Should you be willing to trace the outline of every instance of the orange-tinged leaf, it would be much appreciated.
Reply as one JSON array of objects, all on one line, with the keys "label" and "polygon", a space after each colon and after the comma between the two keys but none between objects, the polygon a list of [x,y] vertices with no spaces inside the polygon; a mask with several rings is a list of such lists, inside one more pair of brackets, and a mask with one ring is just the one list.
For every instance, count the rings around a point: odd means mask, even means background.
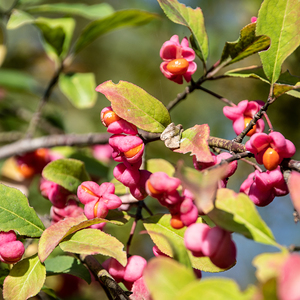
[{"label": "orange-tinged leaf", "polygon": [[179,149],[175,149],[174,152],[183,153],[183,154],[191,152],[191,155],[196,155],[197,161],[204,162],[213,162],[212,156],[210,152],[207,140],[209,136],[210,132],[209,126],[206,123],[201,125],[196,125],[193,127],[186,130],[182,133],[182,136]]},{"label": "orange-tinged leaf", "polygon": [[282,267],[284,263],[288,257],[288,251],[282,251],[284,252],[272,253],[263,253],[259,255],[254,258],[252,263],[257,269],[255,273],[257,278],[260,282],[265,282],[274,277],[276,277],[280,274]]},{"label": "orange-tinged leaf", "polygon": [[110,221],[105,219],[97,218],[90,220],[89,221],[83,213],[82,215],[75,217],[69,217],[51,226],[45,230],[40,239],[38,249],[38,254],[41,262],[44,262],[49,255],[62,240],[69,235],[77,231],[85,228],[90,226],[94,224],[98,224],[102,222],[109,222],[118,225],[124,224],[126,222],[126,218],[124,216],[118,221]]},{"label": "orange-tinged leaf", "polygon": [[60,244],[60,248],[64,251],[73,253],[91,255],[100,254],[112,257],[119,261],[125,267],[127,263],[127,258],[125,250],[123,251],[124,246],[119,240],[112,236],[100,230],[96,229],[84,229],[73,234],[64,239]]}]

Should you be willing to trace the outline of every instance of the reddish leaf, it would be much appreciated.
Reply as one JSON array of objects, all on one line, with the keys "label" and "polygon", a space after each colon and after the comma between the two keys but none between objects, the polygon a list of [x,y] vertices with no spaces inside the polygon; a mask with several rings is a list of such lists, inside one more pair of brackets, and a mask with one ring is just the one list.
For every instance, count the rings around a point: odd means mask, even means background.
[{"label": "reddish leaf", "polygon": [[179,149],[174,150],[174,152],[183,153],[191,152],[191,155],[196,155],[197,161],[204,162],[214,162],[210,152],[207,140],[209,136],[210,132],[209,126],[206,123],[201,125],[196,125],[193,127],[188,129],[183,132]]},{"label": "reddish leaf", "polygon": [[133,286],[131,291],[132,291],[133,295],[132,293],[129,298],[132,300],[150,300],[152,299],[149,291],[145,284],[143,275],[141,278],[134,282]]},{"label": "reddish leaf", "polygon": [[116,114],[129,122],[146,131],[153,132],[163,132],[164,130],[171,122],[169,113],[165,106],[158,100],[139,87],[131,83],[125,81],[121,81],[117,84],[115,84],[111,81],[107,81],[97,86],[96,91],[104,94],[111,103],[111,105]]},{"label": "reddish leaf", "polygon": [[218,182],[223,178],[227,168],[227,164],[225,164],[210,170],[205,170],[201,172],[191,168],[182,166],[181,161],[177,165],[177,170],[176,175],[181,181],[183,186],[189,190],[194,195],[195,199],[195,203],[198,209],[206,214],[214,208],[214,204],[216,196],[216,192],[218,188]]},{"label": "reddish leaf", "polygon": [[288,186],[290,194],[291,199],[294,207],[300,215],[300,195],[299,191],[300,183],[300,173],[296,172],[297,171],[292,171],[290,177],[288,181]]}]

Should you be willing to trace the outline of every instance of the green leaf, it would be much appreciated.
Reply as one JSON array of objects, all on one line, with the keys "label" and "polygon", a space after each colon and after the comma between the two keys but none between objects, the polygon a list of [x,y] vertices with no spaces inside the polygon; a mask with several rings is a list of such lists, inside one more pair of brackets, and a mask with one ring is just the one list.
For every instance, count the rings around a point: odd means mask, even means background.
[{"label": "green leaf", "polygon": [[75,23],[74,19],[70,18],[64,18],[50,19],[41,17],[36,19],[34,23],[40,30],[42,34],[42,38],[43,45],[49,57],[57,63],[59,59],[60,60],[64,59],[68,53],[73,33],[75,27]]},{"label": "green leaf", "polygon": [[[2,290],[3,288],[3,284],[5,279],[9,274],[10,270],[9,269],[2,266],[1,266],[2,268],[0,270],[0,286]],[[9,266],[11,265],[6,265]]]},{"label": "green leaf", "polygon": [[227,300],[248,300],[253,299],[254,293],[254,289],[250,294],[249,292],[246,294],[241,291],[238,285],[234,280],[227,278],[212,278],[208,279],[203,279],[200,281],[194,281],[185,286],[180,290],[177,293],[173,300],[189,299],[190,300],[198,300],[200,294],[202,299]]},{"label": "green leaf", "polygon": [[[285,93],[289,94],[296,97],[299,97],[299,92],[293,90],[300,88],[300,78],[296,76],[291,75],[288,70],[280,75],[278,81],[274,85],[273,94],[276,98]],[[261,80],[263,82],[270,84],[269,80],[266,77],[264,73],[262,68],[254,66],[251,67],[236,69],[228,71],[224,75],[231,77],[248,78],[253,78]]]},{"label": "green leaf", "polygon": [[[173,244],[172,239],[169,239],[166,235],[154,231],[148,232],[153,239],[154,235],[158,235],[157,239],[160,240],[164,239],[167,244],[167,248],[171,248],[171,253],[172,253],[171,257],[183,265],[189,268],[192,268],[192,266],[190,258],[189,258],[187,250],[184,244],[180,243]],[[172,228],[171,225],[170,228]]]},{"label": "green leaf", "polygon": [[256,35],[268,35],[271,39],[271,45],[268,50],[260,53],[260,57],[262,62],[263,68],[266,75],[272,84],[276,82],[281,72],[281,68],[282,64],[287,57],[300,45],[300,2],[297,0],[265,0],[262,4],[258,15],[256,31]]},{"label": "green leaf", "polygon": [[[279,84],[275,83],[274,86],[273,91],[273,95],[277,98],[282,95],[289,92],[293,91],[295,89],[299,89],[300,87],[300,83],[296,86],[292,86],[283,84]],[[293,95],[292,93],[291,95]]]},{"label": "green leaf", "polygon": [[46,165],[47,166],[43,169],[42,176],[46,179],[52,181],[62,186],[66,189],[75,194],[77,193],[77,189],[80,184],[84,181],[90,180],[89,176],[87,173],[83,162],[78,160],[72,159],[58,159]]},{"label": "green leaf", "polygon": [[[155,215],[145,219],[143,224],[145,228],[150,236],[152,240],[163,253],[171,257],[174,255],[170,243],[176,248],[181,249],[184,247],[184,235],[186,228],[183,228],[178,230],[171,227],[170,222],[171,217],[170,213],[165,215]],[[193,267],[207,272],[220,272],[225,270],[217,267],[212,263],[208,257],[197,258],[192,255],[190,251],[188,251],[188,254]],[[202,218],[198,218],[198,222],[202,222]]]},{"label": "green leaf", "polygon": [[1,66],[6,56],[7,50],[5,43],[5,34],[4,29],[0,23],[0,66]]},{"label": "green leaf", "polygon": [[7,25],[7,29],[15,29],[20,27],[26,24],[32,24],[34,21],[34,17],[29,14],[21,10],[15,9],[13,9],[8,21]]},{"label": "green leaf", "polygon": [[34,255],[33,257],[27,258],[22,260],[13,266],[12,270],[10,272],[9,276],[5,279],[4,283],[3,292],[4,299],[9,300],[25,300],[36,295],[40,291],[43,286],[44,282],[46,278],[46,272],[45,267],[39,260],[38,256]]},{"label": "green leaf", "polygon": [[240,32],[240,36],[238,40],[234,42],[226,42],[221,58],[220,63],[226,61],[226,65],[232,64],[260,51],[265,50],[269,47],[270,43],[270,38],[266,36],[262,35],[257,37],[255,34],[256,23],[251,23],[244,27]]},{"label": "green leaf", "polygon": [[264,282],[260,288],[262,296],[261,294],[262,299],[271,299],[278,300],[277,287],[277,280],[276,278],[272,278],[265,282]]},{"label": "green leaf", "polygon": [[251,78],[258,79],[265,83],[270,84],[269,80],[266,77],[263,71],[262,67],[254,66],[249,66],[251,67],[239,68],[227,71],[224,75],[230,77],[247,78]]},{"label": "green leaf", "polygon": [[104,94],[109,101],[111,101],[111,105],[115,113],[122,118],[142,129],[149,132],[163,132],[166,126],[170,124],[171,121],[169,113],[165,106],[158,100],[139,87],[131,83],[125,81],[121,81],[117,84],[115,84],[111,81],[107,81],[97,86],[96,91]]},{"label": "green leaf", "polygon": [[168,176],[172,177],[173,176],[175,172],[175,168],[174,167],[171,163],[166,160],[162,159],[150,159],[146,161],[147,166],[146,169],[152,173],[164,171]]},{"label": "green leaf", "polygon": [[41,261],[44,262],[49,255],[62,240],[69,235],[77,231],[85,228],[90,226],[94,224],[98,224],[104,222],[108,222],[117,225],[122,225],[127,222],[128,217],[121,213],[112,211],[108,214],[107,218],[112,218],[112,220],[97,218],[90,220],[88,220],[84,214],[80,215],[76,217],[69,217],[59,222],[52,225],[45,230],[40,239],[38,249],[38,254]]},{"label": "green leaf", "polygon": [[50,300],[63,300],[57,296],[54,290],[45,286],[42,286],[44,287],[40,290],[50,297],[48,297],[49,299]]},{"label": "green leaf", "polygon": [[96,102],[97,94],[95,90],[96,84],[95,77],[93,73],[75,73],[71,74],[61,74],[59,77],[59,87],[63,93],[76,108],[81,109],[93,107]]},{"label": "green leaf", "polygon": [[280,247],[276,242],[271,231],[262,219],[256,209],[254,204],[246,194],[241,193],[237,194],[233,191],[225,188],[217,190],[217,195],[215,203],[215,207],[212,211],[208,213],[209,218],[217,225],[229,231],[235,232],[243,235],[247,238],[252,239],[257,242]]},{"label": "green leaf", "polygon": [[84,229],[66,237],[60,244],[60,248],[64,251],[80,254],[92,255],[99,254],[115,258],[117,260],[125,267],[127,263],[127,256],[125,251],[123,251],[124,246],[119,240],[112,236],[100,230],[96,229]]},{"label": "green leaf", "polygon": [[114,30],[125,27],[140,26],[148,23],[158,16],[154,14],[138,10],[122,10],[114,13],[105,18],[98,20],[92,22],[85,27],[81,33],[75,45],[75,53],[77,53],[96,39],[102,35]]},{"label": "green leaf", "polygon": [[40,237],[42,234],[45,228],[43,224],[32,207],[29,206],[28,200],[22,192],[15,188],[10,187],[0,184],[0,231],[5,231],[14,230],[18,232],[18,234],[30,237]]},{"label": "green leaf", "polygon": [[36,4],[41,2],[45,0],[19,0],[18,3],[18,4],[22,5],[26,5],[27,6],[32,4]]},{"label": "green leaf", "polygon": [[[300,88],[300,77],[291,75],[288,70],[287,72],[282,73],[279,78],[277,82],[277,83],[274,84],[273,93],[273,94],[276,98],[285,93],[293,92],[293,90],[298,89]],[[296,91],[294,91],[297,93],[300,93]]]},{"label": "green leaf", "polygon": [[33,6],[26,9],[27,12],[32,13],[55,13],[66,14],[69,16],[80,16],[84,17],[88,19],[97,19],[105,17],[115,12],[111,5],[104,3],[97,4],[93,5],[88,5],[81,3],[57,3],[55,4],[45,4],[37,6]]},{"label": "green leaf", "polygon": [[117,195],[121,195],[130,194],[130,192],[129,188],[125,186],[115,178],[113,178],[110,182],[114,184],[115,188],[115,194]]},{"label": "green leaf", "polygon": [[191,7],[187,7],[183,4],[180,3],[176,0],[158,0],[161,7],[166,15],[172,22],[183,25],[189,28],[193,36],[192,40],[195,45],[197,55],[199,55],[200,59],[205,63],[207,59],[208,55],[208,39],[205,28],[203,14],[200,8],[192,9]]},{"label": "green leaf", "polygon": [[300,92],[295,90],[291,90],[285,93],[287,94],[294,97],[299,98],[300,98]]},{"label": "green leaf", "polygon": [[173,151],[176,152],[185,154],[191,151],[191,156],[196,154],[197,161],[206,162],[213,162],[213,160],[208,144],[207,140],[209,136],[210,132],[209,126],[206,123],[201,125],[197,125],[184,131],[183,131],[180,143],[180,148]]},{"label": "green leaf", "polygon": [[252,263],[256,268],[257,269],[255,273],[257,278],[260,282],[265,282],[272,278],[276,277],[281,273],[282,269],[282,267],[284,263],[288,257],[289,254],[287,250],[283,252],[275,253],[263,253],[259,255],[254,258]]},{"label": "green leaf", "polygon": [[0,86],[5,88],[6,89],[24,92],[37,92],[38,88],[38,84],[37,82],[30,74],[15,70],[9,69],[5,69],[1,68],[0,71]]},{"label": "green leaf", "polygon": [[75,152],[73,147],[73,154],[72,152],[69,156],[68,154],[68,158],[71,158],[79,160],[83,162],[85,166],[86,170],[88,174],[93,175],[104,178],[106,178],[108,174],[109,168],[100,161],[90,156],[84,154],[86,153],[80,152]]},{"label": "green leaf", "polygon": [[[153,300],[158,300],[162,299],[167,300],[173,300],[176,296],[180,290],[195,280],[195,276],[192,269],[188,268],[172,259],[165,257],[155,257],[150,260],[147,265],[143,273],[144,279],[152,297],[153,297]],[[189,299],[187,298],[181,298],[184,299]],[[199,294],[198,297],[199,300]]]},{"label": "green leaf", "polygon": [[69,256],[61,255],[62,256],[57,256],[53,258],[47,259],[45,262],[46,271],[48,276],[60,274],[62,273],[69,274],[76,276],[84,280],[89,284],[91,283],[91,276],[87,268],[82,264],[81,264],[79,260],[73,257]]}]

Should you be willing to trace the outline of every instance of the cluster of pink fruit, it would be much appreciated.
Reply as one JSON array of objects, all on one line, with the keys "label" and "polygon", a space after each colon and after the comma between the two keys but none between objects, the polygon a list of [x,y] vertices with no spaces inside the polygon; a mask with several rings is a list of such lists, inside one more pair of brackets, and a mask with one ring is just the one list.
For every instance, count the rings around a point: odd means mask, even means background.
[{"label": "cluster of pink fruit", "polygon": [[[199,212],[194,202],[194,198],[191,192],[185,189],[180,194],[181,182],[178,178],[171,177],[163,172],[158,172],[152,173],[145,170],[140,170],[144,145],[142,140],[136,136],[137,130],[135,126],[122,119],[113,111],[112,107],[105,107],[101,113],[101,118],[102,122],[113,135],[109,140],[109,143],[113,149],[112,157],[115,161],[120,162],[115,168],[113,173],[116,179],[129,188],[132,195],[138,200],[142,200],[148,195],[158,200],[160,204],[168,208],[171,214],[171,226],[177,230],[185,226],[189,227],[200,224],[195,224],[198,218]],[[206,252],[201,252],[201,256],[208,256],[221,267],[227,268],[234,264],[236,255],[235,247],[230,233],[220,228],[215,228],[209,236],[217,236],[217,239],[208,238],[206,242],[212,250],[222,248],[228,257],[221,265],[222,258],[216,251]],[[91,186],[99,186],[95,183],[83,182],[78,189],[78,197],[85,206],[84,211],[88,218],[93,218],[97,216],[105,217],[107,213],[108,209],[100,210],[95,208],[101,197],[99,197],[101,193],[97,192]],[[227,177],[231,176],[237,168],[237,162],[232,162],[229,166],[223,181],[226,184]],[[217,164],[223,159],[228,158],[229,154],[223,154],[219,156],[212,155],[216,158],[209,166]],[[111,197],[118,197],[111,194],[115,191],[111,188],[110,197],[102,195],[102,199],[106,203],[102,205],[107,207]],[[113,268],[107,268],[113,277],[119,280],[118,274]],[[114,266],[118,266],[118,273],[122,266],[113,259],[109,263]],[[188,233],[184,238],[188,245],[191,238]],[[196,169],[204,169],[200,165],[195,162]],[[117,203],[117,201],[112,199],[112,203]],[[199,251],[194,253],[199,257]],[[202,244],[198,237],[197,242]],[[118,201],[119,207],[122,201]],[[109,183],[105,183],[100,186],[106,185]],[[202,236],[199,230],[199,237]],[[103,213],[99,215],[98,211]],[[98,197],[98,201],[94,196]],[[119,277],[123,280],[123,276]]]},{"label": "cluster of pink fruit", "polygon": [[[292,157],[295,153],[296,149],[293,143],[285,138],[281,133],[272,130],[269,134],[263,133],[265,125],[263,120],[259,119],[257,122],[247,134],[251,139],[245,143],[246,149],[254,155],[258,164],[263,164],[266,169],[266,172],[256,171],[250,174],[241,186],[240,191],[246,193],[255,204],[259,206],[265,206],[272,202],[275,196],[282,196],[288,194],[288,189],[279,166],[283,159]],[[233,121],[233,128],[236,134],[240,134],[259,111],[264,104],[262,101],[254,101],[242,100],[237,106],[231,107],[224,107],[223,112],[226,117]]]},{"label": "cluster of pink fruit", "polygon": [[[264,206],[268,204],[273,200],[275,196],[281,196],[287,194],[288,192],[282,176],[276,170],[283,159],[292,157],[295,153],[296,149],[292,142],[284,138],[281,133],[272,131],[269,135],[263,133],[265,126],[263,119],[259,119],[246,134],[251,138],[245,145],[247,150],[254,154],[258,164],[263,164],[267,171],[265,174],[257,171],[253,174],[250,174],[248,178],[242,185],[240,191],[248,194],[255,204],[260,206]],[[160,51],[160,56],[163,61],[160,66],[161,71],[166,78],[180,84],[183,83],[183,77],[187,82],[191,81],[191,75],[197,70],[197,64],[193,61],[195,58],[195,52],[189,45],[187,38],[184,38],[180,44],[179,39],[177,35],[173,35],[171,39],[163,44]],[[231,107],[225,106],[223,110],[224,115],[232,121],[234,132],[238,135],[246,128],[253,118],[259,111],[265,103],[259,100],[253,101],[243,100],[238,105]],[[216,161],[210,164],[193,161],[196,169],[202,170],[212,165],[216,164]],[[227,153],[216,157],[212,154],[215,160],[221,161],[221,159],[226,159]],[[223,181],[220,186],[226,187],[226,180],[229,174]],[[256,22],[256,18],[252,18],[250,22]]]}]

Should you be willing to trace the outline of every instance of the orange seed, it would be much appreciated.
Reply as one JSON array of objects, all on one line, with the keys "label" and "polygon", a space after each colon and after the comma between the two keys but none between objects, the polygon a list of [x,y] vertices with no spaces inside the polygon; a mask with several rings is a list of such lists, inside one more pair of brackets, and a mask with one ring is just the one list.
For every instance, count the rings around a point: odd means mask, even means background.
[{"label": "orange seed", "polygon": [[174,229],[180,229],[184,227],[184,225],[182,221],[181,220],[179,215],[173,215],[171,219],[170,224]]},{"label": "orange seed", "polygon": [[131,158],[135,156],[136,154],[140,152],[143,147],[143,143],[125,152],[124,153],[125,157],[127,158]]},{"label": "orange seed", "polygon": [[[246,128],[252,119],[251,117],[245,117],[244,120],[244,128]],[[256,123],[252,128],[247,134],[247,136],[252,136],[256,131]]]},{"label": "orange seed", "polygon": [[265,152],[263,155],[263,159],[262,157],[263,163],[264,165],[267,170],[271,171],[277,168],[278,165],[280,161],[280,157],[276,150],[272,149],[274,148],[269,147]]},{"label": "orange seed", "polygon": [[169,62],[166,67],[169,72],[175,75],[182,75],[186,73],[188,69],[189,65],[189,63],[186,59],[182,58],[178,58],[180,59],[175,59]]}]

